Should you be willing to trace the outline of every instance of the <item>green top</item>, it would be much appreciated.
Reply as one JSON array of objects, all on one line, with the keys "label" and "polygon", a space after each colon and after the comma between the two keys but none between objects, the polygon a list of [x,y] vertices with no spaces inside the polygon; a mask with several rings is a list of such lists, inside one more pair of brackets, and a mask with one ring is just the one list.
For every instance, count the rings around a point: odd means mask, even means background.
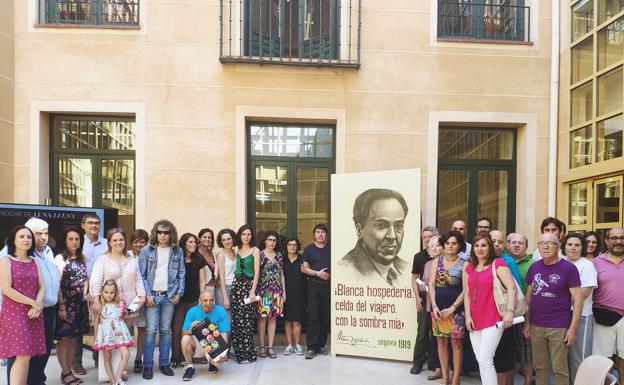
[{"label": "green top", "polygon": [[239,276],[243,275],[249,278],[254,278],[254,262],[253,251],[252,253],[242,258],[237,252],[236,257],[236,268],[234,272],[235,276]]},{"label": "green top", "polygon": [[525,257],[519,260],[515,260],[518,267],[519,272],[522,279],[522,289],[524,294],[526,294],[528,288],[526,282],[525,283],[525,278],[529,268],[533,262],[534,262],[532,258],[532,254],[526,254]]}]

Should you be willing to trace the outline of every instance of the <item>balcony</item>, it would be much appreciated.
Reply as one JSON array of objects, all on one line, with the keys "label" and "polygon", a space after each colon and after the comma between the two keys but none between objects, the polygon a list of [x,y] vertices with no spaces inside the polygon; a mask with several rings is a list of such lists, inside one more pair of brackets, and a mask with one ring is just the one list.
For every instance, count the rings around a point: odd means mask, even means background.
[{"label": "balcony", "polygon": [[139,12],[140,0],[41,0],[40,12],[39,19],[41,23],[48,25],[77,26],[134,27],[139,27]]},{"label": "balcony", "polygon": [[248,63],[359,68],[360,62],[361,0],[220,0],[220,59],[221,63],[244,62]]},{"label": "balcony", "polygon": [[530,7],[522,5],[511,5],[517,1],[511,0],[498,0],[499,4],[486,4],[481,0],[477,1],[438,1],[438,40],[484,41],[530,43]]}]

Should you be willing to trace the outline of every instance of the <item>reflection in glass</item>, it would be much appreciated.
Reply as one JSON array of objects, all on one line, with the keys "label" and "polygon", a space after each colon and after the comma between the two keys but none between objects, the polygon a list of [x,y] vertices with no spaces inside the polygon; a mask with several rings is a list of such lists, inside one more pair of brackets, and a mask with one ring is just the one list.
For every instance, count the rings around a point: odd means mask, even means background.
[{"label": "reflection in glass", "polygon": [[591,119],[593,110],[592,109],[593,102],[592,93],[592,82],[588,82],[576,88],[571,91],[571,125],[573,126]]},{"label": "reflection in glass", "polygon": [[587,77],[592,74],[593,54],[593,39],[590,35],[590,37],[571,48],[571,73],[572,71],[571,83],[575,83]]},{"label": "reflection in glass", "polygon": [[622,93],[623,85],[622,66],[603,75],[598,78],[598,116],[605,114],[618,109],[622,108],[624,99]]},{"label": "reflection in glass", "polygon": [[596,127],[597,129],[597,141],[598,149],[597,153],[599,161],[607,160],[623,156],[622,155],[623,129],[624,120],[621,114],[614,117],[597,123]]},{"label": "reflection in glass", "polygon": [[59,157],[58,162],[58,174],[59,204],[62,206],[69,206],[92,207],[93,203],[93,167],[91,159]]},{"label": "reflection in glass", "polygon": [[440,127],[439,132],[439,146],[438,151],[440,159],[478,159],[509,160],[513,159],[513,130],[494,130],[466,127],[449,128],[447,127]]},{"label": "reflection in glass", "polygon": [[467,170],[439,170],[438,177],[438,199],[437,220],[438,228],[443,229],[451,229],[452,222],[458,219],[467,220],[468,214],[468,188],[469,174]]},{"label": "reflection in glass", "polygon": [[602,69],[612,64],[624,60],[624,18],[620,18],[599,31],[598,36],[598,70]]},{"label": "reflection in glass", "polygon": [[104,208],[114,208],[118,210],[118,225],[124,228],[127,232],[134,227],[135,193],[134,168],[134,160],[126,159],[103,159],[101,162],[101,171],[102,177],[101,184],[102,204]]},{"label": "reflection in glass", "polygon": [[591,151],[592,147],[592,128],[591,125],[575,130],[570,133],[570,168],[573,168],[583,166],[592,163],[592,155]]},{"label": "reflection in glass", "polygon": [[491,219],[493,223],[493,229],[499,229],[506,235],[507,213],[508,181],[508,172],[504,170],[481,170],[478,174],[478,205],[477,207],[479,216],[485,216]]},{"label": "reflection in glass", "polygon": [[134,122],[121,120],[85,119],[72,118],[59,119],[55,121],[56,125],[54,132],[54,147],[57,149],[80,149],[91,150],[95,149],[106,150],[134,150],[135,143]]},{"label": "reflection in glass", "polygon": [[620,221],[620,216],[621,184],[619,180],[613,180],[602,183],[597,183],[595,188],[596,190],[595,208],[596,212],[596,223],[611,223]]},{"label": "reflection in glass", "polygon": [[253,123],[250,127],[251,155],[290,157],[304,157],[331,158],[333,146],[333,128],[328,126],[324,127],[314,126],[309,127],[303,126],[280,125]]},{"label": "reflection in glass", "polygon": [[280,166],[266,166],[260,165],[255,167],[255,193],[256,221],[256,230],[258,233],[269,230],[274,230],[283,235],[287,234],[287,215],[288,175],[286,167]]},{"label": "reflection in glass", "polygon": [[582,225],[587,223],[587,209],[588,205],[587,198],[587,182],[582,182],[569,185],[569,209],[568,207],[569,216],[568,221],[570,225]]},{"label": "reflection in glass", "polygon": [[599,20],[598,24],[601,24],[608,19],[614,16],[624,8],[624,1],[620,0],[599,0],[598,3],[599,16]]},{"label": "reflection in glass", "polygon": [[593,29],[594,13],[593,0],[582,0],[572,6],[572,41],[574,41],[586,34]]},{"label": "reflection in glass", "polygon": [[297,167],[296,179],[297,229],[297,236],[302,244],[306,245],[313,241],[311,230],[317,223],[328,223],[329,183],[329,175],[327,167]]}]

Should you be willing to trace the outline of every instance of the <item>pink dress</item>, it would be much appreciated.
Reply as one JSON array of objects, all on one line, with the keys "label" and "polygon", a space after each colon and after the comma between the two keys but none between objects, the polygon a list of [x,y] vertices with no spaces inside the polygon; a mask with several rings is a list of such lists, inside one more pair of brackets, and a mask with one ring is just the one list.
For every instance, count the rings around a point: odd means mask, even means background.
[{"label": "pink dress", "polygon": [[[31,356],[42,355],[46,353],[43,314],[34,319],[29,319],[27,314],[31,307],[15,301],[3,294],[2,307],[0,311],[0,358],[7,358],[19,355]],[[12,282],[12,288],[31,299],[36,299],[39,288],[37,265],[34,260],[27,262],[20,262],[8,256],[10,263]]]},{"label": "pink dress", "polygon": [[502,258],[497,258],[481,272],[476,272],[470,263],[466,268],[468,283],[468,289],[470,301],[470,310],[475,330],[481,330],[493,326],[498,322],[502,320],[501,316],[498,312],[493,293],[493,285],[494,279],[492,269],[492,264],[497,268],[503,266],[508,267]]}]

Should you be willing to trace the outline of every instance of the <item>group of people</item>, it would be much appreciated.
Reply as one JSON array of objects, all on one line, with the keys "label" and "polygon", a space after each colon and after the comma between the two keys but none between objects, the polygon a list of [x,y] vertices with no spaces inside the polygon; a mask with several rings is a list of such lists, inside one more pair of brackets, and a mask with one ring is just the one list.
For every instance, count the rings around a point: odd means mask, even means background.
[{"label": "group of people", "polygon": [[[194,363],[208,363],[210,372],[216,372],[219,366],[231,358],[242,364],[256,361],[257,357],[278,358],[273,348],[277,317],[284,317],[287,346],[283,355],[300,355],[311,360],[316,354],[327,354],[325,347],[329,326],[330,302],[330,250],[327,225],[318,224],[313,228],[314,241],[301,252],[301,244],[296,237],[287,238],[280,246],[280,236],[274,231],[262,232],[257,243],[253,227],[242,225],[237,232],[227,228],[218,232],[216,239],[212,230],[203,228],[198,234],[185,233],[178,239],[176,227],[168,220],[157,221],[149,233],[139,228],[130,235],[130,247],[127,251],[125,231],[120,228],[109,229],[106,238],[100,237],[101,220],[96,214],[87,214],[82,219],[81,228],[67,227],[57,241],[56,254],[48,244],[48,224],[40,218],[31,218],[25,225],[15,227],[7,237],[6,246],[0,253],[0,276],[2,295],[0,306],[0,358],[7,359],[7,380],[10,385],[46,384],[45,370],[51,350],[55,348],[61,371],[61,384],[80,385],[83,381],[77,375],[87,374],[82,364],[83,338],[93,324],[93,351],[102,351],[103,363],[111,385],[124,385],[128,378],[125,368],[130,358],[129,347],[136,345],[134,372],[146,379],[153,379],[154,357],[158,335],[158,365],[162,375],[173,376],[175,367],[184,367],[183,380],[191,380],[195,373]],[[230,354],[211,359],[193,336],[193,328],[208,318],[230,346]],[[301,345],[302,322],[308,314],[307,353]],[[121,358],[117,367],[112,366],[112,350],[118,350]],[[259,345],[257,350],[253,339],[257,328]],[[135,339],[130,331],[136,328]]]},{"label": "group of people", "polygon": [[624,229],[614,228],[606,231],[604,252],[597,232],[567,233],[565,223],[551,216],[542,220],[536,251],[528,253],[528,238],[520,233],[505,234],[493,228],[491,219],[482,216],[477,221],[472,244],[466,241],[467,224],[460,220],[454,222],[451,229],[443,233],[433,226],[426,226],[421,231],[423,250],[414,256],[411,283],[415,293],[418,318],[418,328],[411,374],[420,374],[425,364],[434,372],[428,379],[441,381],[442,385],[459,385],[461,373],[479,370],[483,385],[512,385],[517,368],[524,377],[524,384],[549,385],[549,376],[554,375],[556,385],[573,385],[581,361],[592,354],[615,358],[620,377],[624,374],[624,298],[617,289],[624,276]]}]

